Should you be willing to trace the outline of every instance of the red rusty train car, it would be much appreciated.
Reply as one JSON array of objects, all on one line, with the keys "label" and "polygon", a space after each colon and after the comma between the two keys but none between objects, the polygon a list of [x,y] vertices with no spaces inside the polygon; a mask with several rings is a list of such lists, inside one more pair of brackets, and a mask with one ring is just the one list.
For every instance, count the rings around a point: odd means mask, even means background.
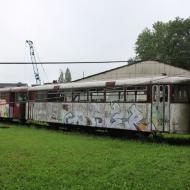
[{"label": "red rusty train car", "polygon": [[26,107],[27,95],[28,88],[26,87],[15,87],[13,88],[4,88],[0,89],[0,118],[3,119],[5,118],[11,120],[15,120],[24,121],[25,119],[25,111]]}]

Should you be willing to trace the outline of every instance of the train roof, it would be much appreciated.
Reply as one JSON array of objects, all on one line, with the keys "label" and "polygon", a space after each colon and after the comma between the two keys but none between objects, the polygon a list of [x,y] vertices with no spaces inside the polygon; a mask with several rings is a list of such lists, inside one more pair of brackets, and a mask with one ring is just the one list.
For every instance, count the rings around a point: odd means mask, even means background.
[{"label": "train roof", "polygon": [[190,84],[190,77],[181,77],[177,76],[175,77],[161,76],[159,77],[149,77],[133,78],[129,78],[118,80],[107,80],[103,81],[83,82],[75,82],[67,83],[55,84],[45,85],[30,87],[22,87],[4,88],[0,89],[0,92],[10,92],[10,91],[14,92],[16,91],[23,92],[28,90],[29,91],[48,90],[59,89],[84,88],[88,88],[105,87],[109,85],[119,86],[126,85],[138,85],[157,84]]},{"label": "train roof", "polygon": [[140,78],[130,78],[119,80],[109,80],[101,81],[83,82],[78,83],[80,82],[74,83],[76,82],[57,84],[45,85],[41,86],[29,87],[29,91],[45,90],[58,89],[62,89],[81,88],[88,88],[105,87],[113,82],[114,86],[131,85],[137,85],[156,84],[185,84],[190,84],[190,77],[172,77],[162,76],[160,77],[150,77],[144,78],[146,77]]}]

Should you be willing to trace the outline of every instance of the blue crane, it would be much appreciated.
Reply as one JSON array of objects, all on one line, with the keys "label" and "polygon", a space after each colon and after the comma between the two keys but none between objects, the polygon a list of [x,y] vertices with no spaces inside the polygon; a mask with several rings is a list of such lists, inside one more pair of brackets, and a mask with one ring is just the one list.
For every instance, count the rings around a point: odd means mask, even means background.
[{"label": "blue crane", "polygon": [[26,42],[29,46],[30,50],[30,56],[32,63],[34,74],[36,82],[36,84],[41,85],[41,81],[38,68],[36,61],[36,59],[35,55],[33,42],[29,40],[26,40]]}]

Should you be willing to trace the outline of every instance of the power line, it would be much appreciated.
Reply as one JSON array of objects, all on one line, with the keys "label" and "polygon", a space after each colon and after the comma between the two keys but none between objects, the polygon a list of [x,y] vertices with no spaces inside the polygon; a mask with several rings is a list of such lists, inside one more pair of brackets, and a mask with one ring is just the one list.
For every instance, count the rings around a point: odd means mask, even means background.
[{"label": "power line", "polygon": [[[111,60],[95,61],[47,61],[41,62],[41,61],[34,63],[36,64],[45,65],[62,64],[102,64],[100,63],[104,64],[121,63],[126,63],[126,64],[128,63],[133,64],[146,61],[150,61],[149,60],[143,59],[145,60],[139,60],[130,62],[132,61],[128,60]],[[0,65],[26,65],[28,64],[29,65],[33,63],[31,62],[0,62]],[[174,61],[179,59],[176,58],[172,58],[168,59],[163,59],[165,60],[156,59],[150,60],[152,61],[165,62],[166,65],[167,64],[175,66],[175,64],[169,63],[166,62],[167,61]],[[190,59],[190,57],[182,57],[185,59]]]},{"label": "power line", "polygon": [[[105,63],[128,63],[128,61],[123,60],[121,61],[117,60],[113,60],[111,61],[69,61],[53,62],[37,62],[34,64],[41,64],[39,65],[44,64],[90,64]],[[21,64],[19,65],[28,64],[32,64],[32,62],[0,62],[1,65],[15,65],[19,64],[17,65]]]}]

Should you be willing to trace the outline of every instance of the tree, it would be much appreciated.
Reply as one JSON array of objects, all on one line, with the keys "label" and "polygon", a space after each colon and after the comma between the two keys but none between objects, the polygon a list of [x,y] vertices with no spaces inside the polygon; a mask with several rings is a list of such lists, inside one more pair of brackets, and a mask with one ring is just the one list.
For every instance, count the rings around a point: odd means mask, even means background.
[{"label": "tree", "polygon": [[65,82],[71,82],[72,79],[70,70],[68,69],[70,68],[67,68],[65,74]]},{"label": "tree", "polygon": [[135,50],[136,50],[137,57],[142,60],[156,60],[176,66],[182,67],[188,69],[190,69],[190,18],[185,19],[179,18],[177,17],[174,21],[170,21],[166,23],[161,22],[157,22],[153,24],[153,28],[151,29],[146,28],[141,34],[140,33],[136,42],[136,46]]},{"label": "tree", "polygon": [[64,83],[65,82],[63,70],[60,69],[60,74],[58,79],[58,83]]},{"label": "tree", "polygon": [[138,59],[138,57],[133,57],[135,58],[129,58],[127,62],[128,62],[129,65],[134,64],[141,61],[141,60]]}]

